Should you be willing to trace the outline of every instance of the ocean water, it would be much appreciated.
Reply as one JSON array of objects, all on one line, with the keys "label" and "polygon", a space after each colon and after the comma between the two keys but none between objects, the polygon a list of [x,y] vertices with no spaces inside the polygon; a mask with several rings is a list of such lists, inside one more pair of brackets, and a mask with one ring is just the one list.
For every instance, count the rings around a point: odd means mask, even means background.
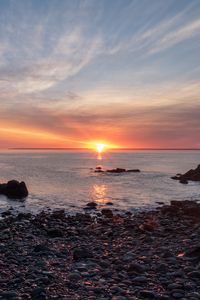
[{"label": "ocean water", "polygon": [[[176,200],[191,199],[200,200],[200,183],[194,182],[184,185],[169,178],[177,173],[183,173],[192,168],[195,168],[200,162],[200,151],[108,151],[103,154],[102,160],[98,160],[96,153],[91,151],[63,151],[13,150],[4,151],[0,151],[0,183],[13,179],[26,182],[30,193],[27,199],[23,202],[8,199],[4,196],[0,196],[0,210],[4,210],[11,207],[19,211],[28,211],[37,212],[43,209],[48,209],[63,208],[70,212],[81,211],[89,201],[96,201],[100,207],[104,207],[106,202],[113,202],[113,209],[125,210],[148,209],[157,206],[156,202],[160,201],[167,203],[171,200]],[[108,174],[94,173],[94,168],[99,165],[106,169],[119,167],[126,168],[139,168],[142,173],[112,174]]]}]

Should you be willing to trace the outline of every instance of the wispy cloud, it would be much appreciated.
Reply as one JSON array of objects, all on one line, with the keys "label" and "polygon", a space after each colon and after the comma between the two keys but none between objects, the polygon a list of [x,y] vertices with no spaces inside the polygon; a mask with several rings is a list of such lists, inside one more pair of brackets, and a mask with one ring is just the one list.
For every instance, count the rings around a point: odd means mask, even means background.
[{"label": "wispy cloud", "polygon": [[181,42],[194,37],[200,37],[200,19],[195,20],[185,25],[178,28],[177,30],[166,33],[161,39],[156,42],[154,47],[150,50],[149,51],[150,54],[154,54],[161,51],[165,50],[178,44]]},{"label": "wispy cloud", "polygon": [[[195,2],[191,2],[182,10],[181,10],[176,14],[167,16],[167,14],[161,19],[156,17],[157,13],[159,17],[159,11],[157,11],[157,7],[155,5],[155,11],[153,11],[153,15],[149,16],[149,19],[145,20],[142,24],[131,31],[129,27],[129,35],[120,40],[116,38],[116,33],[114,33],[110,41],[108,39],[106,45],[108,54],[112,55],[117,53],[130,51],[137,53],[137,57],[143,57],[149,55],[153,55],[164,51],[192,38],[198,38],[200,33],[200,21],[199,17],[188,18],[188,15],[190,15],[191,11],[195,10],[196,8]],[[141,9],[141,7],[137,7],[135,1],[130,6],[128,14],[131,19],[131,13],[131,12],[138,8]],[[127,29],[128,31],[128,26],[132,26],[134,24],[127,23]],[[137,14],[133,16],[137,19]],[[200,9],[197,5],[197,11]],[[113,40],[115,42],[113,45]],[[164,7],[164,4],[161,5]],[[142,11],[141,14],[142,17]]]},{"label": "wispy cloud", "polygon": [[83,33],[81,34],[81,28],[73,30],[74,31],[61,37],[58,42],[53,48],[52,52],[45,57],[38,57],[36,61],[32,60],[25,64],[14,66],[5,66],[0,72],[0,89],[4,88],[9,90],[11,89],[15,90],[19,94],[39,92],[40,91],[45,90],[57,84],[57,83],[75,75],[89,63],[101,50],[101,38],[97,36],[87,39],[85,38]]},{"label": "wispy cloud", "polygon": [[[154,142],[163,140],[162,133],[166,132],[166,137],[182,136],[179,142],[183,143],[183,131],[196,143],[196,133],[199,128],[199,96],[200,92],[198,62],[199,62],[198,43],[200,35],[200,4],[196,1],[154,1],[138,0],[66,1],[50,1],[44,2],[19,0],[0,3],[0,75],[1,127],[11,132],[16,127],[20,136],[25,127],[31,132],[57,136],[61,140],[74,139],[78,141],[104,135],[120,141],[135,139],[143,143],[151,138]],[[192,134],[192,125],[195,129]]]}]

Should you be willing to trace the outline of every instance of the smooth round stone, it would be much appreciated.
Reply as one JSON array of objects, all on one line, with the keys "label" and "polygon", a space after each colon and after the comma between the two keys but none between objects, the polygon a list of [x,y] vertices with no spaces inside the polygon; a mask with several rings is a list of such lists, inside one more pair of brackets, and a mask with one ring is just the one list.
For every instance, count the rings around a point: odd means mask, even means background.
[{"label": "smooth round stone", "polygon": [[129,300],[129,298],[122,296],[116,296],[111,299],[113,300]]},{"label": "smooth round stone", "polygon": [[68,279],[71,281],[77,281],[81,279],[81,277],[79,273],[71,273],[68,275]]},{"label": "smooth round stone", "polygon": [[180,284],[174,283],[172,283],[168,285],[167,288],[171,290],[176,289],[178,289],[182,287]]},{"label": "smooth round stone", "polygon": [[196,292],[191,292],[187,295],[190,297],[197,297],[195,298],[200,299],[200,293]]},{"label": "smooth round stone", "polygon": [[111,287],[110,291],[112,291],[110,292],[114,294],[117,293],[124,293],[124,290],[118,286],[114,286],[112,287]]},{"label": "smooth round stone", "polygon": [[181,299],[184,295],[181,293],[176,292],[172,294],[173,297],[179,299]]},{"label": "smooth round stone", "polygon": [[168,300],[171,298],[167,295],[156,295],[156,299],[159,300]]},{"label": "smooth round stone", "polygon": [[146,283],[147,282],[147,278],[144,276],[136,276],[133,280],[134,282],[141,283]]},{"label": "smooth round stone", "polygon": [[155,295],[153,291],[146,290],[142,290],[141,292],[140,290],[140,296],[143,297],[150,299],[155,299]]},{"label": "smooth round stone", "polygon": [[7,291],[0,293],[0,296],[6,299],[12,299],[18,297],[17,293],[13,291]]},{"label": "smooth round stone", "polygon": [[189,277],[194,278],[200,278],[200,271],[191,271],[193,272],[189,272],[188,275]]}]

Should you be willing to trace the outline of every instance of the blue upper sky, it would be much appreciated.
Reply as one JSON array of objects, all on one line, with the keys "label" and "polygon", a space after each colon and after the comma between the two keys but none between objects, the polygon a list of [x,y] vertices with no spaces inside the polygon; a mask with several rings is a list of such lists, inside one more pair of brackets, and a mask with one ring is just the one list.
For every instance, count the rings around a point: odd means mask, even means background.
[{"label": "blue upper sky", "polygon": [[[18,130],[19,141],[15,145],[23,145],[21,135],[24,128],[41,134],[50,133],[59,141],[59,145],[67,145],[73,141],[72,146],[79,146],[86,140],[96,139],[107,140],[112,136],[112,142],[125,146],[144,146],[199,147],[198,134],[200,127],[200,23],[200,0],[194,0],[78,0],[11,0],[0,0],[0,84],[1,118],[0,129],[2,133]],[[2,144],[15,146],[9,139],[4,137]],[[48,146],[56,144],[50,141]]]}]

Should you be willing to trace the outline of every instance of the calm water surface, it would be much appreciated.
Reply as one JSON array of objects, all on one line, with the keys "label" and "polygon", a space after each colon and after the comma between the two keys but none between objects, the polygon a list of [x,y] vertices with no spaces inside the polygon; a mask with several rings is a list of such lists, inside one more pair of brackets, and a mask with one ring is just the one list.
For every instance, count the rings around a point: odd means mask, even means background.
[{"label": "calm water surface", "polygon": [[[8,151],[0,151],[0,182],[6,182],[11,179],[24,180],[27,184],[30,194],[24,203],[8,200],[5,196],[0,196],[0,209],[3,210],[11,206],[19,210],[29,210],[36,212],[45,208],[64,208],[70,211],[76,211],[82,209],[89,201],[97,201],[101,207],[108,201],[113,202],[114,208],[122,210],[127,209],[132,210],[138,208],[148,208],[154,206],[159,201],[168,202],[173,199],[195,199],[200,200],[200,183],[190,183],[187,185],[183,185],[169,178],[177,173],[182,173],[200,164],[200,151],[117,151],[104,153],[102,161],[98,160],[95,153],[88,151],[28,151],[10,150]],[[95,168],[97,165],[101,165],[105,168],[113,168],[117,167],[128,168],[137,168],[141,169],[141,173],[120,174],[95,174],[91,168]]]}]

